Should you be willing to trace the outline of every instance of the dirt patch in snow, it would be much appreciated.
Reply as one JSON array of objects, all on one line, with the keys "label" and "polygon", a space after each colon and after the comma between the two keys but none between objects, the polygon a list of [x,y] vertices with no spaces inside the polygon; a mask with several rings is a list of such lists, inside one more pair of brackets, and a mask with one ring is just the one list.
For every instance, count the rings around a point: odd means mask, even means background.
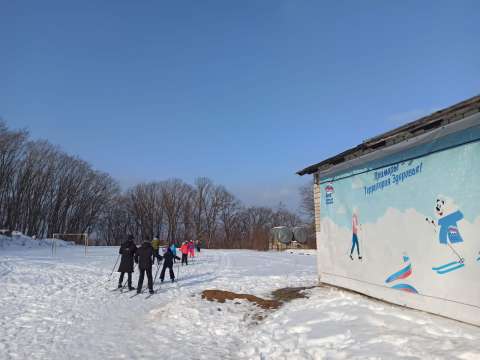
[{"label": "dirt patch in snow", "polygon": [[273,299],[265,299],[249,294],[241,294],[228,291],[213,289],[202,291],[202,298],[211,301],[216,301],[223,303],[227,300],[231,300],[242,299],[251,302],[264,309],[268,309],[272,310],[277,309],[286,302],[299,298],[305,298],[309,297],[303,291],[313,288],[312,286],[310,287],[289,287],[278,289],[272,292]]},{"label": "dirt patch in snow", "polygon": [[243,299],[253,303],[260,307],[264,309],[276,309],[281,306],[281,302],[277,300],[266,300],[250,294],[241,294],[228,291],[218,290],[204,290],[202,293],[202,298],[211,301],[217,301],[223,303],[227,300]]},{"label": "dirt patch in snow", "polygon": [[291,287],[281,288],[274,291],[272,293],[273,298],[283,303],[286,302],[296,299],[301,298],[308,298],[307,294],[303,291],[314,288],[314,286],[309,286],[311,287]]}]

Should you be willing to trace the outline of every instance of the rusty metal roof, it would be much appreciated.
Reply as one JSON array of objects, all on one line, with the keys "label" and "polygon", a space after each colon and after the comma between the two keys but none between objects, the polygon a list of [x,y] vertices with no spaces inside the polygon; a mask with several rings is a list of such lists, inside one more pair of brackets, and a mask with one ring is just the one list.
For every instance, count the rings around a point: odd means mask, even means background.
[{"label": "rusty metal roof", "polygon": [[312,174],[320,170],[325,170],[334,166],[393,145],[408,139],[411,139],[423,134],[430,132],[438,128],[463,119],[472,115],[480,112],[480,95],[471,98],[444,109],[423,117],[387,132],[364,141],[360,144],[341,153],[313,165],[307,167],[297,172],[298,175]]}]

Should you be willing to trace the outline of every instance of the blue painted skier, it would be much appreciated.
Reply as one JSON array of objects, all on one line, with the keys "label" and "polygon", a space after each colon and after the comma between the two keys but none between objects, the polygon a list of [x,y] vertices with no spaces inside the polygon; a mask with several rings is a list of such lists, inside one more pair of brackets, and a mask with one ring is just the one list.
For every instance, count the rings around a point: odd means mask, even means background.
[{"label": "blue painted skier", "polygon": [[460,268],[464,266],[464,259],[454,248],[452,244],[462,243],[463,239],[460,233],[457,223],[464,218],[463,214],[459,209],[449,212],[446,204],[446,200],[442,198],[438,198],[436,201],[435,211],[438,218],[437,223],[433,220],[427,217],[426,221],[432,224],[437,232],[437,224],[439,228],[438,237],[440,244],[447,245],[458,258],[458,260],[434,269],[441,274]]},{"label": "blue painted skier", "polygon": [[435,211],[438,218],[436,225],[434,220],[427,218],[425,219],[429,222],[437,229],[437,223],[439,227],[439,241],[441,244],[448,245],[463,242],[463,239],[459,231],[457,223],[464,218],[463,213],[459,210],[454,211],[450,213],[446,214],[446,203],[445,199],[438,198],[436,201]]}]

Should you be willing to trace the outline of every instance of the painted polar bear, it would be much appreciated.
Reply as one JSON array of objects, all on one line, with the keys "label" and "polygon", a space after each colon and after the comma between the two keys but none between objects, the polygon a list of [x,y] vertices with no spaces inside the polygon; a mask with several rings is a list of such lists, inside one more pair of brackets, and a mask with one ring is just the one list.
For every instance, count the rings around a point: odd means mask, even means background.
[{"label": "painted polar bear", "polygon": [[428,218],[425,219],[432,224],[437,231],[437,225],[439,229],[438,233],[439,237],[439,242],[442,244],[451,244],[464,242],[460,232],[457,223],[464,218],[463,213],[459,210],[457,205],[450,198],[440,195],[436,198],[435,209],[436,221]]}]

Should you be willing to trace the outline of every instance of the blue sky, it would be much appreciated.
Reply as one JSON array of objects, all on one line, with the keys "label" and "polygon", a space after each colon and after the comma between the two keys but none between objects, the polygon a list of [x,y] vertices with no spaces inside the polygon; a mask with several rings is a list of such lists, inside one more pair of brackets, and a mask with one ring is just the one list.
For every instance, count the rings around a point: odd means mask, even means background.
[{"label": "blue sky", "polygon": [[28,128],[33,138],[45,138],[88,161],[96,168],[109,172],[125,187],[140,181],[178,177],[190,182],[197,176],[207,176],[229,188],[246,203],[273,205],[281,201],[293,209],[297,207],[297,188],[308,179],[295,176],[295,171],[339,152],[383,131],[480,93],[479,1],[473,1],[172,1],[0,1],[0,116],[13,128]]}]

